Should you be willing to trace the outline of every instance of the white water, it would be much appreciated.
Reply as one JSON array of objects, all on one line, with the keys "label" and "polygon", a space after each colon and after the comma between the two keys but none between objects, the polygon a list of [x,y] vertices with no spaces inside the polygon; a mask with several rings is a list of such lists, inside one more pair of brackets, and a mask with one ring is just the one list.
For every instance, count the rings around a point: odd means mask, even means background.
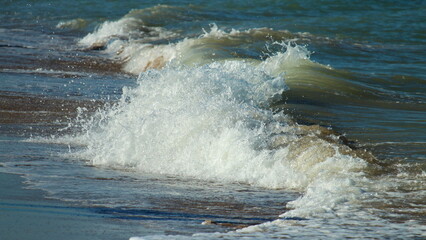
[{"label": "white water", "polygon": [[[176,38],[179,34],[171,32],[160,27],[149,27],[145,26],[143,20],[135,17],[130,13],[117,21],[109,22],[105,22],[94,32],[89,34],[78,42],[82,47],[105,46],[107,51],[112,57],[117,58],[123,62],[123,71],[136,75],[150,69],[159,69],[171,63],[181,65],[186,65],[191,66],[232,59],[237,59],[238,54],[226,49],[226,47],[242,45],[248,38],[251,41],[265,40],[271,34],[275,34],[279,38],[297,36],[286,31],[274,32],[273,30],[265,28],[251,29],[244,31],[232,30],[228,32],[221,30],[214,23],[210,26],[211,28],[209,32],[203,29],[204,33],[195,38],[186,38],[175,43],[159,44],[151,42],[168,40],[172,38]],[[309,52],[302,46],[292,46],[288,43],[278,43],[276,42],[272,44],[277,44],[287,49],[284,56],[280,53],[276,56],[267,60],[264,64],[273,74],[277,75],[282,74],[286,67],[292,66],[294,64],[300,64],[300,59],[309,59]],[[284,61],[278,62],[274,59],[284,57],[288,60]],[[247,60],[257,62],[255,59],[245,59]]]},{"label": "white water", "polygon": [[[319,138],[314,130],[304,130],[292,123],[284,113],[275,113],[269,109],[269,103],[280,99],[282,93],[286,88],[283,77],[274,77],[272,69],[271,60],[259,65],[236,60],[213,63],[195,67],[172,67],[161,70],[151,70],[140,75],[138,81],[139,86],[133,89],[125,89],[120,103],[110,109],[101,112],[83,126],[88,130],[82,135],[73,140],[80,144],[87,145],[87,149],[76,154],[80,158],[89,160],[94,165],[133,170],[142,172],[176,175],[198,179],[231,182],[240,182],[267,188],[283,188],[305,192],[304,196],[288,205],[292,210],[284,213],[282,217],[305,217],[333,215],[336,210],[350,211],[363,194],[360,185],[365,186],[363,170],[369,165],[362,159],[341,153],[340,149],[345,147]],[[296,49],[291,49],[288,54],[293,52],[298,53],[290,58],[274,56],[284,61],[306,61],[307,55]]]},{"label": "white water", "polygon": [[[377,233],[382,237],[391,237],[404,229],[417,236],[422,234],[423,228],[409,229],[409,224],[420,226],[416,221],[399,224],[392,224],[373,215],[374,210],[365,210],[365,204],[384,197],[377,193],[391,188],[389,181],[382,182],[368,178],[366,170],[374,166],[352,153],[348,146],[340,145],[334,136],[325,136],[317,129],[306,129],[292,122],[286,114],[273,112],[270,108],[270,103],[280,100],[282,92],[286,90],[285,74],[296,74],[304,69],[299,66],[320,65],[310,61],[308,51],[302,46],[285,44],[285,52],[274,54],[264,61],[234,59],[217,49],[217,43],[228,43],[240,34],[246,34],[257,30],[222,32],[214,26],[198,38],[184,39],[176,43],[155,45],[149,42],[168,38],[175,35],[160,28],[146,28],[147,36],[136,36],[144,41],[135,41],[131,39],[133,27],[144,24],[130,17],[126,17],[114,22],[106,22],[96,32],[85,37],[80,43],[86,47],[99,42],[106,44],[108,52],[124,61],[124,71],[139,75],[137,88],[125,88],[121,100],[117,105],[99,112],[91,119],[84,119],[80,123],[84,130],[82,135],[69,139],[63,139],[64,143],[74,143],[86,146],[85,150],[72,154],[78,158],[90,161],[92,165],[135,171],[141,174],[152,173],[231,183],[237,182],[272,189],[287,189],[301,192],[302,196],[283,207],[283,212],[278,220],[247,228],[221,237],[237,238],[242,236],[266,238],[279,235],[287,236],[326,237],[328,232],[333,232],[333,237],[363,236],[360,230],[371,231],[386,227],[383,231]],[[202,234],[195,237],[208,238],[215,236]],[[306,221],[290,220],[300,218],[310,220]],[[151,239],[168,237],[156,236]]]}]

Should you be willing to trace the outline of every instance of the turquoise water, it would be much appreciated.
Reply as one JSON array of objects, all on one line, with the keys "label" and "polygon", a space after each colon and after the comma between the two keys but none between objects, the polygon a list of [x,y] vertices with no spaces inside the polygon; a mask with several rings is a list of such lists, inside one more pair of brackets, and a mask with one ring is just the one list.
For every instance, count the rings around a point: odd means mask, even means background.
[{"label": "turquoise water", "polygon": [[[76,210],[74,217],[82,211],[93,217],[85,221],[86,229],[97,229],[95,234],[86,233],[87,239],[125,239],[214,238],[239,239],[243,237],[257,239],[284,238],[385,238],[420,239],[425,237],[426,91],[426,33],[425,1],[330,1],[128,1],[3,1],[0,16],[0,171],[25,175],[27,187],[44,191],[44,197]],[[2,207],[15,205],[13,197],[1,201]],[[71,230],[65,238],[74,239]],[[200,224],[211,219],[215,224]]]}]

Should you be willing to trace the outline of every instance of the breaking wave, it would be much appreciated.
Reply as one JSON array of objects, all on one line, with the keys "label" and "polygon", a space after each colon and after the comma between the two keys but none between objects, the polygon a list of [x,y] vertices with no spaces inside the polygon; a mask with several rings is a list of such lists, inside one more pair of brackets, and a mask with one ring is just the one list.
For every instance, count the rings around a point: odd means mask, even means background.
[{"label": "breaking wave", "polygon": [[343,203],[357,201],[364,193],[359,180],[365,177],[365,170],[370,164],[355,151],[342,143],[341,138],[330,130],[319,126],[304,126],[296,124],[286,114],[272,110],[270,105],[281,100],[283,91],[287,89],[281,69],[283,64],[289,67],[309,62],[309,53],[304,47],[287,45],[287,51],[270,57],[261,62],[238,60],[226,60],[192,66],[171,66],[158,70],[152,69],[140,74],[138,78],[138,86],[134,88],[125,88],[120,102],[108,109],[100,111],[93,117],[82,122],[83,134],[75,137],[70,141],[85,146],[85,150],[73,154],[79,158],[88,160],[94,165],[150,173],[173,175],[198,179],[242,183],[274,189],[286,189],[304,192],[304,196],[288,205],[292,210],[282,216],[311,217],[328,211],[333,212]]},{"label": "breaking wave", "polygon": [[361,223],[363,219],[378,220],[363,209],[365,204],[384,197],[377,193],[392,188],[389,180],[383,183],[371,176],[370,172],[380,172],[382,167],[370,153],[349,146],[345,138],[325,127],[299,125],[288,115],[273,108],[274,104],[283,102],[287,92],[291,91],[317,101],[335,101],[343,98],[352,102],[365,102],[379,99],[377,89],[350,80],[354,75],[312,61],[307,47],[294,43],[295,39],[303,40],[316,38],[306,33],[294,33],[263,28],[223,31],[213,24],[203,34],[187,36],[164,27],[165,23],[156,24],[150,19],[168,12],[168,6],[158,6],[148,9],[132,11],[119,20],[105,22],[94,31],[79,41],[79,45],[88,49],[102,49],[122,62],[124,72],[138,75],[136,88],[124,88],[120,101],[99,111],[90,118],[79,118],[69,126],[82,128],[81,133],[54,140],[61,143],[83,145],[84,149],[70,154],[93,165],[137,172],[163,174],[203,180],[246,184],[272,189],[286,189],[302,193],[301,197],[288,203],[278,221],[248,228],[242,231],[257,231],[274,226],[288,225],[287,219],[323,218],[336,222],[344,218],[350,223],[352,218]]}]

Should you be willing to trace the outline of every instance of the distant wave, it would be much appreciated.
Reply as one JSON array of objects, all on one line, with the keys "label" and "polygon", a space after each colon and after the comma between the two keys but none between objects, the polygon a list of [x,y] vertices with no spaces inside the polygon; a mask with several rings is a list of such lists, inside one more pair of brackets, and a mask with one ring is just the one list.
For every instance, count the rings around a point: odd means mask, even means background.
[{"label": "distant wave", "polygon": [[[160,69],[168,65],[178,65],[192,66],[206,64],[217,61],[233,60],[237,59],[250,62],[254,65],[263,65],[267,68],[273,68],[273,74],[277,76],[285,74],[287,84],[292,90],[289,94],[303,95],[305,101],[343,102],[349,104],[357,104],[384,107],[393,107],[395,101],[401,101],[396,93],[386,92],[371,85],[362,84],[353,80],[365,77],[350,72],[336,69],[310,60],[310,53],[302,43],[318,41],[328,44],[344,44],[339,41],[306,33],[292,33],[286,30],[275,30],[268,28],[257,28],[245,30],[222,30],[216,24],[211,24],[209,30],[203,29],[204,33],[194,36],[186,36],[174,31],[168,30],[161,24],[153,25],[153,19],[161,18],[165,14],[173,19],[170,6],[161,5],[151,8],[131,11],[126,15],[115,21],[107,21],[100,25],[94,32],[90,33],[78,42],[81,47],[89,49],[103,49],[113,58],[123,63],[122,68],[124,72],[137,75],[150,69]],[[401,103],[400,108],[413,108],[408,104]],[[278,58],[286,58],[284,65],[278,61]],[[351,43],[357,47],[363,47],[358,43]],[[366,44],[365,48],[372,48]],[[416,97],[413,101],[419,101]]]}]

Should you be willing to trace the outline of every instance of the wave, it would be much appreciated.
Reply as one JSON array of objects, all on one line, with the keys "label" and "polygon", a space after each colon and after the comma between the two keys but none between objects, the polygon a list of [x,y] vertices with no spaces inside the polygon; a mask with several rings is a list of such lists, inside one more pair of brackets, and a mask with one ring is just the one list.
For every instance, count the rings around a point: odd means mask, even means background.
[{"label": "wave", "polygon": [[288,204],[288,208],[293,209],[282,216],[313,217],[328,211],[333,212],[342,207],[348,202],[356,203],[364,194],[366,169],[373,165],[361,157],[358,153],[342,143],[342,139],[328,129],[317,126],[302,126],[295,123],[285,113],[273,111],[270,107],[273,103],[281,100],[282,94],[287,88],[283,76],[274,71],[286,62],[293,64],[298,61],[310,61],[303,48],[289,46],[287,52],[272,57],[258,64],[243,60],[216,61],[202,65],[192,66],[171,66],[158,70],[151,69],[139,75],[137,88],[125,88],[120,102],[111,108],[99,112],[93,118],[84,120],[82,124],[83,134],[63,141],[87,146],[85,150],[74,153],[75,157],[89,160],[92,165],[150,173],[177,175],[196,179],[243,183],[273,189],[286,189],[304,192],[304,196]]},{"label": "wave", "polygon": [[[402,175],[398,184],[383,174],[383,167],[366,151],[353,149],[345,144],[345,139],[329,129],[318,126],[304,126],[293,122],[290,116],[273,110],[271,106],[282,98],[284,92],[289,91],[283,75],[277,75],[274,71],[287,61],[291,65],[298,61],[311,62],[304,48],[291,48],[287,51],[273,56],[259,64],[243,60],[227,60],[192,66],[168,66],[162,69],[152,69],[139,74],[137,87],[124,89],[120,102],[99,112],[91,118],[80,118],[82,134],[56,140],[60,143],[84,145],[84,150],[71,153],[73,157],[86,160],[92,165],[135,172],[140,174],[151,173],[177,176],[207,181],[247,184],[270,189],[283,189],[300,192],[302,196],[283,207],[283,213],[274,221],[242,229],[233,234],[249,234],[275,229],[296,229],[295,225],[315,229],[316,224],[328,229],[333,229],[342,222],[358,222],[357,229],[365,222],[374,222],[379,226],[386,226],[397,229],[406,228],[405,225],[391,224],[364,210],[366,203],[381,206],[386,199],[382,193],[388,193],[405,182]],[[331,225],[315,222],[319,219],[329,219]],[[369,209],[380,215],[382,209]],[[418,193],[422,192],[422,186],[417,182]],[[425,176],[420,173],[416,181]],[[309,223],[304,223],[302,219],[310,219]]]},{"label": "wave", "polygon": [[[107,21],[101,24],[94,32],[90,33],[80,40],[78,44],[85,49],[94,50],[104,50],[113,57],[123,61],[123,71],[136,75],[151,68],[161,68],[170,63],[184,65],[203,64],[219,60],[239,58],[258,59],[264,50],[265,41],[276,39],[286,40],[305,39],[310,34],[304,33],[294,33],[284,30],[275,30],[268,28],[258,28],[241,31],[233,29],[228,32],[220,29],[214,24],[210,24],[210,31],[203,30],[204,34],[182,35],[180,30],[171,30],[164,28],[164,19],[182,20],[179,13],[182,9],[165,5],[159,5],[152,8],[133,10],[121,18],[115,21]],[[249,49],[256,45],[255,49]]]},{"label": "wave", "polygon": [[[144,23],[148,17],[155,18],[161,15],[162,11],[170,8],[166,6],[158,6],[151,9],[135,10],[116,21],[108,21],[104,23],[96,30],[79,41],[80,46],[90,49],[103,49],[115,59],[122,62],[122,71],[136,75],[150,69],[160,69],[168,65],[178,65],[193,66],[234,59],[243,59],[257,65],[271,65],[275,75],[285,75],[287,85],[292,89],[287,94],[289,98],[303,96],[303,101],[320,102],[344,102],[348,104],[352,104],[382,107],[394,107],[396,101],[402,109],[412,108],[411,101],[419,101],[417,97],[412,99],[391,91],[385,91],[370,84],[364,84],[360,79],[371,78],[359,74],[337,69],[311,61],[309,57],[310,53],[301,43],[315,41],[333,43],[338,40],[324,38],[307,33],[294,33],[284,30],[275,30],[268,28],[257,28],[245,30],[223,30],[211,23],[209,31],[203,29],[204,33],[197,36],[182,37],[179,33],[167,30],[161,26],[154,26]],[[154,16],[150,16],[147,12],[155,12]],[[383,81],[381,78],[371,82]],[[293,61],[292,57],[298,59]],[[284,62],[281,58],[286,58]]]},{"label": "wave", "polygon": [[283,207],[283,212],[277,221],[244,230],[250,231],[272,225],[280,227],[289,219],[324,218],[337,222],[343,218],[361,221],[374,218],[363,209],[367,203],[384,201],[385,197],[376,193],[394,188],[392,180],[378,177],[384,168],[370,153],[352,148],[344,137],[325,127],[299,125],[288,115],[272,107],[281,104],[294,94],[317,103],[344,101],[364,104],[373,100],[379,105],[383,106],[383,92],[371,86],[354,81],[356,74],[340,70],[312,61],[307,47],[294,43],[295,39],[314,39],[310,34],[258,28],[243,31],[237,30],[224,31],[213,25],[202,34],[187,36],[165,28],[162,22],[155,24],[148,20],[162,15],[167,6],[158,6],[150,9],[132,11],[118,21],[108,21],[79,41],[80,46],[91,49],[103,49],[113,57],[123,62],[123,72],[138,75],[137,86],[133,88],[124,88],[120,101],[99,111],[91,117],[79,118],[69,126],[82,128],[81,133],[52,140],[59,143],[83,145],[84,149],[70,154],[74,157],[88,161],[92,165],[137,172],[172,175],[195,179],[247,184],[272,189],[285,189],[301,192],[302,196]]},{"label": "wave", "polygon": [[161,9],[167,8],[167,6],[160,5],[149,9],[132,10],[123,17],[116,21],[106,21],[99,26],[94,32],[87,35],[79,41],[79,45],[91,47],[92,49],[97,47],[106,45],[110,42],[119,41],[120,44],[128,43],[132,42],[143,43],[159,40],[166,40],[177,36],[177,34],[166,30],[160,26],[150,26],[148,19],[153,14],[145,14],[148,12],[157,12]]}]

